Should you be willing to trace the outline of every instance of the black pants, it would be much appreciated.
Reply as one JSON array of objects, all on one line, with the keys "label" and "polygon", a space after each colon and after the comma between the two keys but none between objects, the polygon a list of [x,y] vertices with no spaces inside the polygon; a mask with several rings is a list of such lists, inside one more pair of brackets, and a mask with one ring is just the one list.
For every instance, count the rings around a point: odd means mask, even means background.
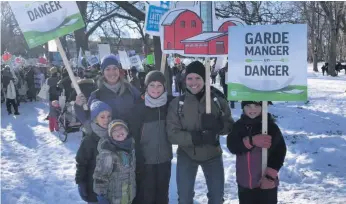
[{"label": "black pants", "polygon": [[12,113],[11,106],[12,105],[15,112],[16,113],[18,113],[18,105],[15,99],[6,99],[6,105],[8,113]]},{"label": "black pants", "polygon": [[140,192],[139,199],[141,204],[169,204],[169,185],[171,174],[171,161],[159,164],[148,165],[150,164],[145,164],[142,172],[139,190]]},{"label": "black pants", "polygon": [[239,204],[277,204],[277,194],[278,190],[277,188],[271,189],[262,189],[258,188],[254,189],[247,189],[240,187],[238,187],[238,190]]},{"label": "black pants", "polygon": [[212,84],[215,84],[216,82],[216,76],[212,76],[211,78],[212,80]]}]

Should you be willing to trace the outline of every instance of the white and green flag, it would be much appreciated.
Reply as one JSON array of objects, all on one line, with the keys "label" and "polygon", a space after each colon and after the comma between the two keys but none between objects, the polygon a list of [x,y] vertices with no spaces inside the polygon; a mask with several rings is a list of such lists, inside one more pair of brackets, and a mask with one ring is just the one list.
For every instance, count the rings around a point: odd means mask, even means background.
[{"label": "white and green flag", "polygon": [[81,15],[77,6],[76,2],[72,1],[30,1],[24,2],[16,1],[9,1],[9,3],[18,23],[21,30],[28,44],[29,48],[32,48],[47,42],[48,41],[65,35],[72,32],[85,26]]},{"label": "white and green flag", "polygon": [[297,24],[299,25],[266,25],[244,26],[235,26],[229,27],[228,78],[228,100],[235,100],[277,101],[307,101],[307,25]]}]

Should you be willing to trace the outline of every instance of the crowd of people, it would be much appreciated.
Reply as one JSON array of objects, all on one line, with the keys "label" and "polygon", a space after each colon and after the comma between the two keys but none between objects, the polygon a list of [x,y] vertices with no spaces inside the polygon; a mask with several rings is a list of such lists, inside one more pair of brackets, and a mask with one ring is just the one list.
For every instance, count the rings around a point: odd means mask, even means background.
[{"label": "crowd of people", "polygon": [[[88,203],[111,204],[168,204],[173,153],[172,145],[178,145],[176,178],[179,204],[193,204],[194,188],[198,167],[201,166],[206,180],[208,204],[223,204],[225,179],[221,145],[219,139],[221,135],[227,135],[227,146],[230,152],[238,156],[236,166],[239,203],[244,204],[268,204],[277,203],[278,173],[283,164],[286,152],[286,146],[280,130],[270,115],[268,117],[268,135],[261,134],[261,103],[254,101],[242,101],[243,114],[238,121],[234,122],[227,99],[227,87],[226,82],[227,66],[217,72],[212,67],[211,78],[216,77],[215,73],[220,74],[220,83],[223,88],[223,92],[211,86],[211,113],[206,113],[205,68],[201,62],[195,61],[186,66],[182,64],[176,64],[172,69],[176,87],[177,97],[168,94],[167,85],[168,81],[162,73],[149,67],[147,72],[140,72],[134,67],[127,73],[113,54],[103,58],[101,63],[75,73],[82,93],[76,94],[68,74],[65,69],[54,67],[50,68],[49,75],[34,66],[14,74],[7,66],[2,69],[2,92],[5,96],[8,113],[12,114],[11,105],[18,116],[18,107],[21,100],[37,101],[37,94],[45,82],[49,86],[48,97],[50,111],[48,117],[50,131],[58,131],[57,116],[60,109],[59,96],[64,92],[67,102],[75,101],[73,106],[77,118],[82,124],[83,138],[76,155],[76,174],[75,179],[81,198]],[[262,174],[261,165],[261,148],[268,148],[268,166]],[[19,93],[23,83],[28,87],[23,96]],[[89,110],[83,109],[86,104]],[[126,78],[130,73],[130,81]]]}]

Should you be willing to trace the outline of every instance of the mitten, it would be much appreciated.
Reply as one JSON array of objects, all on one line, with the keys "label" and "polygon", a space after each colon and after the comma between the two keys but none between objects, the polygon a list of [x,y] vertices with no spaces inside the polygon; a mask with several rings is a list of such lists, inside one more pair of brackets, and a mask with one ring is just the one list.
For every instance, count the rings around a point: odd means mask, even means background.
[{"label": "mitten", "polygon": [[83,182],[78,184],[78,189],[80,196],[83,200],[87,202],[87,200],[88,196],[86,183]]},{"label": "mitten", "polygon": [[192,139],[192,143],[196,146],[202,145],[203,143],[203,138],[201,134],[201,132],[197,131],[193,131],[191,132],[190,132]]},{"label": "mitten", "polygon": [[260,182],[260,188],[263,189],[272,189],[276,187],[275,181],[273,181],[269,179],[264,176],[264,178],[263,176]]},{"label": "mitten", "polygon": [[265,175],[266,175],[275,180],[278,178],[278,171],[272,168],[268,167],[267,167],[265,171]]},{"label": "mitten", "polygon": [[107,198],[105,197],[107,196],[101,195],[97,195],[98,204],[110,204]]},{"label": "mitten", "polygon": [[216,132],[220,132],[223,128],[224,127],[223,123],[219,118],[212,114],[203,113],[201,116],[201,123],[202,129],[207,130],[211,130]]},{"label": "mitten", "polygon": [[253,147],[250,142],[250,138],[249,137],[245,137],[244,139],[243,137],[243,142],[246,148],[248,149],[252,149]]},{"label": "mitten", "polygon": [[259,134],[254,136],[253,135],[252,140],[253,144],[258,147],[263,148],[270,148],[271,146],[271,138],[273,138],[269,135]]}]

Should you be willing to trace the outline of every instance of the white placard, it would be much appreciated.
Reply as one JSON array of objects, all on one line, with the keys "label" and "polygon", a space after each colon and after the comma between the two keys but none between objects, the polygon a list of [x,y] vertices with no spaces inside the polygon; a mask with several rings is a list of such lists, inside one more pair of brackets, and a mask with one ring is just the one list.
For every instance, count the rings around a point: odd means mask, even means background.
[{"label": "white placard", "polygon": [[103,57],[104,57],[110,54],[111,54],[110,45],[108,44],[98,44],[99,52],[99,59],[101,59],[102,61]]}]

